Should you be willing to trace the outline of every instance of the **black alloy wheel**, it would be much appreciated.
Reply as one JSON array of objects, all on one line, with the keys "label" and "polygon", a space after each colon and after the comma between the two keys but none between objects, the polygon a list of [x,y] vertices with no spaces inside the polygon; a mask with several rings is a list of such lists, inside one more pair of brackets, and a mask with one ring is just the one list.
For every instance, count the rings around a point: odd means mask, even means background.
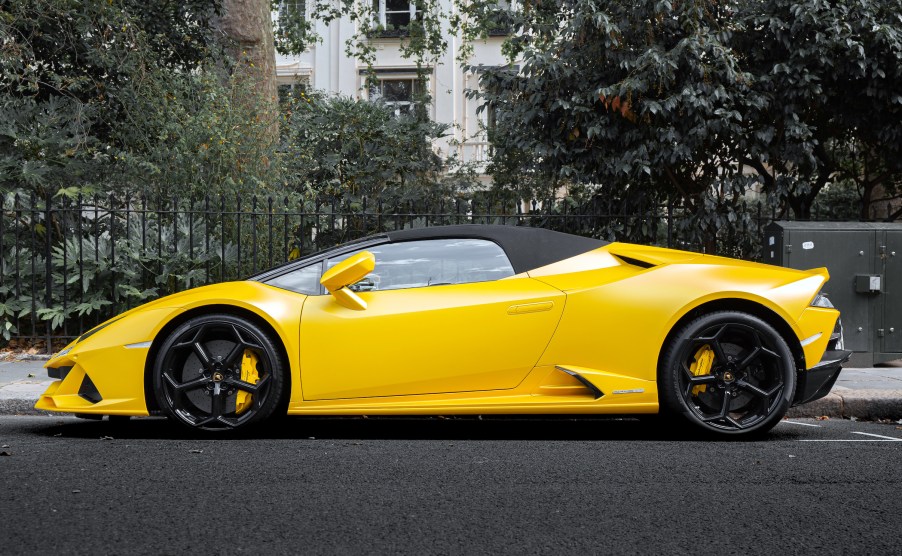
[{"label": "black alloy wheel", "polygon": [[659,377],[662,411],[679,415],[704,431],[732,436],[764,433],[777,424],[791,405],[796,385],[796,367],[792,353],[786,342],[772,326],[755,316],[741,312],[725,311],[701,316],[688,324],[676,334],[664,355]]},{"label": "black alloy wheel", "polygon": [[173,331],[161,347],[153,372],[153,385],[158,404],[167,416],[184,425],[197,429],[216,431],[242,429],[269,418],[278,406],[284,390],[284,366],[273,341],[266,332],[250,321],[229,314],[210,314],[188,320]]}]

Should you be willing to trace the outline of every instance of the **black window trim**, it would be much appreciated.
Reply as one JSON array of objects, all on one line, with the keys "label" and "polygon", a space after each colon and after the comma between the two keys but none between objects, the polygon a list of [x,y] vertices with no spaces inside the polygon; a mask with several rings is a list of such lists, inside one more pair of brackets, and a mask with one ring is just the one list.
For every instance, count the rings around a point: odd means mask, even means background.
[{"label": "black window trim", "polygon": [[385,236],[377,236],[343,244],[326,249],[296,260],[290,261],[248,277],[244,280],[249,281],[265,282],[319,262],[321,263],[331,257],[366,248],[392,242]]}]

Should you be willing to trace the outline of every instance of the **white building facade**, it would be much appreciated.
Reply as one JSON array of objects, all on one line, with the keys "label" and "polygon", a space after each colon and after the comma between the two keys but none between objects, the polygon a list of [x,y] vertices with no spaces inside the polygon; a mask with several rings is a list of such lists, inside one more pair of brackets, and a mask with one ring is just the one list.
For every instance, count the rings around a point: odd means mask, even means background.
[{"label": "white building facade", "polygon": [[[410,108],[415,90],[420,84],[417,79],[415,62],[402,57],[400,48],[403,38],[385,35],[370,39],[376,50],[373,68],[379,86],[367,89],[367,65],[345,53],[345,44],[359,34],[357,25],[348,18],[344,17],[328,24],[316,20],[314,29],[321,40],[299,56],[276,55],[277,80],[281,95],[297,87],[359,98],[369,98],[379,94],[400,113]],[[465,71],[458,59],[461,46],[461,38],[453,35],[444,22],[449,47],[443,57],[427,70],[427,80],[423,84],[433,101],[427,110],[432,119],[440,123],[450,124],[449,137],[435,146],[446,155],[455,149],[461,161],[483,167],[489,151],[486,138],[487,110],[477,114],[478,100],[467,98],[467,91],[478,89],[478,73]],[[404,0],[378,0],[378,19],[386,29],[402,28],[416,15],[415,6]],[[472,45],[472,54],[467,63],[477,66],[495,66],[507,63],[500,50],[505,35],[491,37]],[[310,10],[304,1],[285,0],[281,9]],[[450,0],[441,0],[443,11],[449,12],[452,8]]]}]

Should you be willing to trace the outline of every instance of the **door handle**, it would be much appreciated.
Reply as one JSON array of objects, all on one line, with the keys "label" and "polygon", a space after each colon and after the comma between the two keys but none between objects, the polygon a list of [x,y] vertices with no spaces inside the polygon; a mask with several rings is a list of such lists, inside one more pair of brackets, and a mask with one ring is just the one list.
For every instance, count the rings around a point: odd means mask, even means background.
[{"label": "door handle", "polygon": [[510,315],[515,315],[533,313],[547,311],[552,309],[554,305],[554,301],[545,301],[543,302],[521,304],[510,306],[506,312]]}]

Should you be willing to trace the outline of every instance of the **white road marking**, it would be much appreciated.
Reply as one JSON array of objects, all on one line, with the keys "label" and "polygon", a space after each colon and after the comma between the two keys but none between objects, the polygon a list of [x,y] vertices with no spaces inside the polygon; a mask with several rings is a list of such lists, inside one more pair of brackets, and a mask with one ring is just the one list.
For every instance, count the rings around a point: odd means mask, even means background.
[{"label": "white road marking", "polygon": [[781,423],[798,425],[811,427],[815,427],[819,428],[822,427],[821,425],[806,423],[791,421],[786,420],[779,422]]},{"label": "white road marking", "polygon": [[854,431],[851,431],[851,434],[854,434],[872,437],[875,438],[863,439],[801,439],[797,441],[805,442],[902,442],[902,438],[891,437],[870,433]]},{"label": "white road marking", "polygon": [[893,441],[902,441],[902,438],[891,437],[887,436],[879,435],[870,433],[853,431],[852,434],[855,434],[869,436],[888,440]]},{"label": "white road marking", "polygon": [[902,439],[885,440],[883,439],[800,439],[796,441],[805,442],[889,442],[902,441]]}]

